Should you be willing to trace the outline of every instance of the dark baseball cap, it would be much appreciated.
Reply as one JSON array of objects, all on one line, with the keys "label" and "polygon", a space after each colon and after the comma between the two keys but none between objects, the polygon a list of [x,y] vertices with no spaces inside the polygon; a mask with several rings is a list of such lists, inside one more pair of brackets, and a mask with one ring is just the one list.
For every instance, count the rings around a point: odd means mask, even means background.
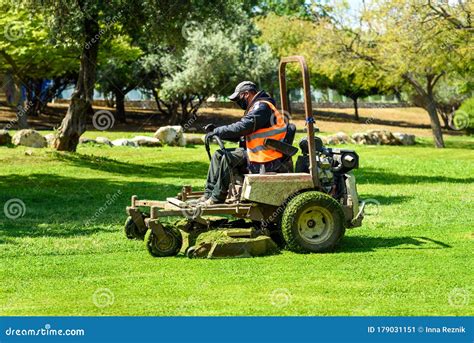
[{"label": "dark baseball cap", "polygon": [[235,101],[238,97],[240,93],[247,91],[257,91],[257,87],[256,84],[250,81],[242,81],[237,85],[233,94],[229,96],[229,99],[233,101]]}]

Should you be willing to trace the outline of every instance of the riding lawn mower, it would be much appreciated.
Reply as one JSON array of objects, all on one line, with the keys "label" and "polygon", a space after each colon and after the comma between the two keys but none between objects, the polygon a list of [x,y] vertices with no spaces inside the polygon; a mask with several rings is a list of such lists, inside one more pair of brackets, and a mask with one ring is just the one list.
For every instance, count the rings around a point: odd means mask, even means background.
[{"label": "riding lawn mower", "polygon": [[[279,67],[280,93],[282,112],[288,114],[288,105],[286,79],[286,67],[288,63],[297,62],[301,69],[303,81],[306,135],[299,143],[299,149],[293,146],[297,126],[287,123],[287,133],[283,141],[267,139],[265,145],[282,153],[284,157],[279,172],[268,172],[262,171],[258,174],[232,175],[228,198],[225,203],[204,206],[196,200],[203,195],[204,191],[195,191],[189,186],[184,186],[179,194],[164,201],[139,199],[135,194],[131,197],[131,205],[126,208],[128,216],[125,226],[126,236],[131,239],[143,239],[150,254],[155,257],[176,256],[182,249],[189,258],[198,257],[216,258],[260,256],[283,248],[300,253],[316,253],[333,251],[344,235],[346,229],[360,226],[363,220],[364,202],[359,202],[354,175],[351,171],[359,166],[359,157],[353,150],[324,147],[320,138],[316,137],[312,109],[308,68],[302,55],[282,58]],[[183,217],[178,226],[167,225],[162,219],[168,217]],[[223,141],[213,136],[225,158],[227,153]],[[205,141],[206,149],[210,157],[210,141]],[[183,246],[183,235],[187,237],[186,250]],[[293,158],[299,152],[296,162],[293,166]],[[211,240],[199,239],[210,236]]]}]

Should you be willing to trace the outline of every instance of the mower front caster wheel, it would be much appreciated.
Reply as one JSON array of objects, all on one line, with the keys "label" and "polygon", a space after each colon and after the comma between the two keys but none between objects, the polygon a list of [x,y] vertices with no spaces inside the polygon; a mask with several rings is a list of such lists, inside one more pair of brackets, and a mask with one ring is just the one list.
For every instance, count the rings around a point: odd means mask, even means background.
[{"label": "mower front caster wheel", "polygon": [[[134,239],[143,240],[146,232],[146,228],[142,229],[136,224],[131,216],[128,216],[125,223],[124,230],[125,234],[128,239]],[[146,216],[142,214],[142,215],[145,220]]]},{"label": "mower front caster wheel", "polygon": [[282,215],[281,226],[283,237],[289,250],[302,253],[315,252],[327,252],[333,250],[339,242],[345,233],[344,218],[343,210],[340,204],[333,198],[323,193],[315,191],[309,191],[300,194],[291,199]]},{"label": "mower front caster wheel", "polygon": [[144,242],[145,240],[145,245],[149,253],[154,257],[161,257],[176,256],[180,250],[182,246],[183,241],[181,233],[177,228],[171,228],[163,227],[164,235],[157,236],[151,229],[148,229],[145,235]]}]

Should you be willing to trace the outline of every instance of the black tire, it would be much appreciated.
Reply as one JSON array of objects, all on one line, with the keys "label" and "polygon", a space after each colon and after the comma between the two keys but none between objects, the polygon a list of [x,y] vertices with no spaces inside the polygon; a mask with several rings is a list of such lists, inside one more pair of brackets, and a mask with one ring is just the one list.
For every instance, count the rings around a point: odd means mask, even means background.
[{"label": "black tire", "polygon": [[176,256],[179,252],[182,246],[183,241],[181,232],[178,229],[170,227],[171,228],[163,227],[166,234],[166,237],[157,237],[151,229],[148,229],[145,235],[144,239],[146,248],[150,254],[155,257],[161,257]]},{"label": "black tire", "polygon": [[[125,234],[128,239],[134,239],[143,240],[146,232],[146,227],[145,229],[141,229],[136,225],[131,216],[128,216],[125,222],[124,230]],[[145,217],[147,216],[143,215],[144,219],[147,218]]]},{"label": "black tire", "polygon": [[300,253],[317,252],[315,253],[332,251],[336,246],[344,235],[345,231],[344,222],[344,214],[341,205],[331,197],[323,193],[315,191],[308,191],[296,196],[288,203],[282,216],[281,227],[283,237],[289,250]]},{"label": "black tire", "polygon": [[194,246],[190,247],[186,250],[186,256],[191,259],[194,258],[194,253],[196,249],[196,247]]}]

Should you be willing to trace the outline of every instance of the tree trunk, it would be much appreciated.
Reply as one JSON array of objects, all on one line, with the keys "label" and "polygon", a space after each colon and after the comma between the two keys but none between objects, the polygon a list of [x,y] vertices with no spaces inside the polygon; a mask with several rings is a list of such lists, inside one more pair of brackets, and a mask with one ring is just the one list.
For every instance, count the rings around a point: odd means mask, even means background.
[{"label": "tree trunk", "polygon": [[29,127],[28,124],[27,120],[28,116],[27,115],[28,109],[27,104],[23,104],[18,106],[16,115],[17,119],[17,125],[19,129],[25,129]]},{"label": "tree trunk", "polygon": [[114,92],[115,98],[115,103],[116,111],[115,116],[118,121],[124,123],[126,122],[126,117],[124,101],[125,101],[125,95],[119,90],[118,90]]},{"label": "tree trunk", "polygon": [[99,45],[99,27],[97,22],[87,16],[84,20],[85,41],[83,45],[80,62],[80,66],[78,80],[66,115],[62,122],[54,141],[54,147],[60,151],[75,151],[80,137],[86,128],[86,121],[88,113],[93,113],[92,107],[93,95],[96,77],[97,56]]},{"label": "tree trunk", "polygon": [[356,121],[359,121],[358,104],[358,97],[353,97],[352,100],[353,100],[354,110],[355,117]]},{"label": "tree trunk", "polygon": [[440,121],[438,115],[436,103],[433,92],[433,89],[436,83],[440,78],[444,74],[442,73],[436,76],[432,75],[426,75],[426,82],[427,80],[426,91],[420,84],[413,75],[408,73],[403,75],[403,78],[410,83],[410,84],[416,91],[422,100],[422,105],[424,109],[428,112],[435,145],[436,148],[444,148],[445,146],[441,128]]},{"label": "tree trunk", "polygon": [[181,118],[180,114],[178,110],[178,104],[176,101],[172,101],[170,105],[168,107],[169,119],[168,123],[170,124],[168,125],[180,125],[181,123]]},{"label": "tree trunk", "polygon": [[430,122],[435,143],[435,147],[440,148],[444,148],[445,146],[440,123],[437,110],[436,105],[433,98],[431,97],[427,97],[426,102],[427,105],[425,109],[427,110],[430,118]]}]

